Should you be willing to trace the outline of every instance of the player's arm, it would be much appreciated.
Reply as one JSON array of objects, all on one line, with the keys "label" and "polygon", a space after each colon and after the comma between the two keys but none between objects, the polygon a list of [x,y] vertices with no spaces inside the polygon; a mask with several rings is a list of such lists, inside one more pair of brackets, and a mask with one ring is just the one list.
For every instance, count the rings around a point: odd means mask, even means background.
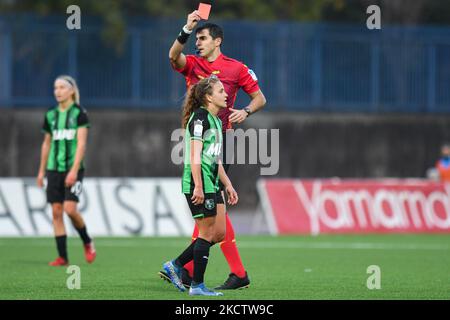
[{"label": "player's arm", "polygon": [[229,120],[233,123],[242,123],[249,115],[259,111],[260,110],[264,107],[266,103],[266,99],[264,95],[261,90],[256,91],[256,92],[249,94],[251,100],[248,106],[242,109],[231,109],[232,113],[230,116]]},{"label": "player's arm", "polygon": [[178,70],[184,68],[186,64],[186,56],[182,52],[184,48],[190,34],[191,34],[195,27],[201,19],[199,15],[198,16],[198,11],[194,11],[188,15],[187,22],[186,24],[173,44],[169,51],[169,59],[173,67]]},{"label": "player's arm", "polygon": [[252,114],[259,111],[260,110],[264,107],[267,101],[262,91],[260,90],[256,91],[256,92],[249,94],[251,101],[247,107],[249,108],[250,114]]},{"label": "player's arm", "polygon": [[77,129],[77,144],[74,162],[66,178],[65,182],[66,186],[71,186],[75,184],[77,179],[78,173],[80,166],[85,154],[87,141],[88,131],[88,127],[82,127]]},{"label": "player's arm", "polygon": [[237,193],[232,185],[231,181],[227,175],[221,162],[219,162],[219,166],[218,170],[219,178],[222,183],[223,184],[228,197],[228,203],[231,205],[236,205],[238,201],[238,197]]},{"label": "player's arm", "polygon": [[241,109],[233,109],[229,119],[233,123],[242,123],[247,117],[256,112],[262,109],[265,105],[267,101],[258,84],[258,80],[256,74],[250,69],[246,65],[242,65],[242,67],[239,76],[239,86],[250,96],[251,100],[248,106]]},{"label": "player's arm", "polygon": [[194,182],[194,190],[193,195],[191,198],[193,204],[198,205],[204,203],[203,182],[202,184],[201,161],[202,163],[201,155],[203,147],[203,140],[191,139],[191,143],[190,150],[191,148],[190,161],[192,175]]},{"label": "player's arm", "polygon": [[42,144],[41,147],[41,153],[39,169],[37,180],[37,184],[39,187],[43,187],[43,180],[45,176],[45,169],[47,165],[48,157],[51,145],[51,136],[49,133],[45,133],[44,139]]}]

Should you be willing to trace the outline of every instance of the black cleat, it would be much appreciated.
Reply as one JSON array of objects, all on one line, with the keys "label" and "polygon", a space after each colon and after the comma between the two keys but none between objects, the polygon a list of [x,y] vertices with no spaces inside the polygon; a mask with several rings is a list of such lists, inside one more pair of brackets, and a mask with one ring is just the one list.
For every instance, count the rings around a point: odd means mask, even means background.
[{"label": "black cleat", "polygon": [[[187,269],[183,268],[182,269],[182,275],[181,279],[184,287],[188,289],[189,289],[192,281],[192,278],[190,277],[188,272]],[[171,283],[169,275],[163,270],[162,270],[158,272],[158,274],[162,279]]]},{"label": "black cleat", "polygon": [[246,271],[245,277],[241,278],[237,276],[233,273],[230,273],[228,278],[224,283],[224,284],[213,289],[218,290],[231,290],[247,288],[249,287],[250,281]]}]

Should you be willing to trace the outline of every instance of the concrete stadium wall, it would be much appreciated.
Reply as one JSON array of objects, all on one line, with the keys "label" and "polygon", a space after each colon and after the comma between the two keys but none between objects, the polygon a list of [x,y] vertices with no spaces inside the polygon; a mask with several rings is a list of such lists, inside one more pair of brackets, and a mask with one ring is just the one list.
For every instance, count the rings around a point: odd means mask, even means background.
[{"label": "concrete stadium wall", "polygon": [[[280,128],[280,165],[277,177],[315,178],[338,177],[423,177],[427,169],[433,166],[438,156],[441,142],[450,140],[450,116],[430,116],[358,115],[351,114],[345,115],[290,113],[262,112],[251,117],[241,128]],[[171,148],[177,143],[170,141],[172,131],[180,126],[179,113],[174,112],[123,110],[90,110],[91,127],[86,161],[87,169],[86,175],[92,177],[171,177],[181,175],[182,166],[171,163]],[[40,149],[42,138],[40,131],[45,109],[2,109],[0,120],[0,177],[20,177],[35,176],[38,169]],[[255,182],[260,176],[260,165],[234,165],[229,174],[240,194],[241,208],[255,208],[258,202]]]}]

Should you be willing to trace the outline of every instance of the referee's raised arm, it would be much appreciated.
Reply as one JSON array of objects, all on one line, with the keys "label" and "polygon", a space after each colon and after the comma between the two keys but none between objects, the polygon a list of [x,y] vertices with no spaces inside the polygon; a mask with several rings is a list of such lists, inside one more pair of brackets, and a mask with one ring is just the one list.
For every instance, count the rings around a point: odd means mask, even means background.
[{"label": "referee's raised arm", "polygon": [[183,68],[186,64],[186,56],[182,52],[187,41],[190,35],[198,23],[202,19],[199,15],[197,10],[189,14],[187,18],[187,22],[180,32],[169,51],[169,59],[172,65],[177,69]]}]

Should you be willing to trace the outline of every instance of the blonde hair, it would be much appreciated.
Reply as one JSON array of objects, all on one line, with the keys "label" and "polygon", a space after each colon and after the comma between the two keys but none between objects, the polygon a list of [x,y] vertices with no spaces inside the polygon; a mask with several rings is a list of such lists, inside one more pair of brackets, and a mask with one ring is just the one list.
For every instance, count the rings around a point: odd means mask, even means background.
[{"label": "blonde hair", "polygon": [[66,82],[71,86],[73,87],[74,93],[72,96],[73,101],[78,105],[80,105],[80,94],[78,86],[74,78],[68,75],[60,75],[62,76],[58,76],[55,81],[58,80],[62,80]]}]

